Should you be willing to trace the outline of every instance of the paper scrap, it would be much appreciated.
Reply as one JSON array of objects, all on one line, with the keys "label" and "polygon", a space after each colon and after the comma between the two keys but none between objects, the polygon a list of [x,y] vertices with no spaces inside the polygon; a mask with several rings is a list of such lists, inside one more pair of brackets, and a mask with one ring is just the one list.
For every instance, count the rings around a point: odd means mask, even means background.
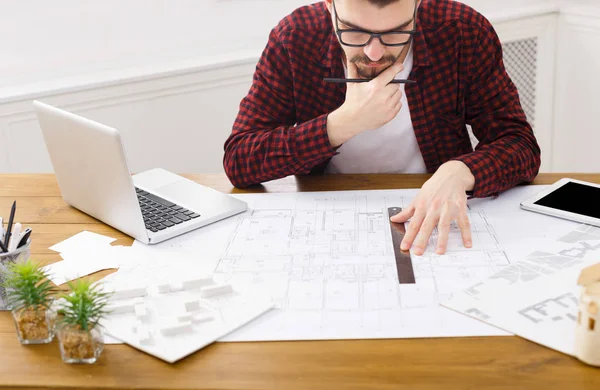
[{"label": "paper scrap", "polygon": [[70,281],[105,269],[118,268],[128,263],[130,247],[116,246],[109,245],[117,239],[86,231],[83,231],[51,247],[51,250],[59,251],[63,260],[49,265],[42,269],[49,274],[49,279],[58,286]]},{"label": "paper scrap", "polygon": [[45,267],[43,268],[49,275],[50,280],[57,285],[60,285],[78,278],[106,269],[115,268],[108,265],[104,265],[95,263],[88,263],[84,261],[61,261]]},{"label": "paper scrap", "polygon": [[110,244],[116,240],[116,238],[109,237],[88,231],[83,231],[69,238],[50,247],[49,249],[60,253],[69,252],[76,252],[80,251],[85,252],[89,252],[91,248],[102,247]]}]

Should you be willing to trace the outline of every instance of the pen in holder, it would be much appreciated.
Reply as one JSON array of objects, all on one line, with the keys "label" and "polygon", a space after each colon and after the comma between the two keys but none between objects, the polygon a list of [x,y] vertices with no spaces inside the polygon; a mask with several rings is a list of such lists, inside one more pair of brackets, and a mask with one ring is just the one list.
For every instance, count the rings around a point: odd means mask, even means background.
[{"label": "pen in holder", "polygon": [[31,238],[29,238],[25,244],[15,250],[11,252],[0,253],[0,310],[11,310],[7,305],[7,297],[6,290],[4,286],[5,277],[9,264],[16,262],[20,260],[27,260],[30,256],[30,252]]}]

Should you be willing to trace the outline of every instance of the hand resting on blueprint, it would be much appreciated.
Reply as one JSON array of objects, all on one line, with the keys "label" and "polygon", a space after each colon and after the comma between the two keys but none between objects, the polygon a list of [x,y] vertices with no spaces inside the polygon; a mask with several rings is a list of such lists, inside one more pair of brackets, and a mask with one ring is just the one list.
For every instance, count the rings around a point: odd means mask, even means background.
[{"label": "hand resting on blueprint", "polygon": [[438,226],[438,238],[436,250],[436,254],[444,254],[446,250],[451,223],[456,220],[461,232],[463,243],[469,249],[472,245],[472,239],[470,225],[467,213],[467,197],[466,192],[472,190],[474,186],[474,177],[468,167],[460,161],[449,161],[439,167],[435,174],[425,183],[411,204],[401,212],[391,218],[391,222],[403,223],[410,219],[401,247],[402,251],[411,249],[416,255],[421,255],[425,252],[428,241],[435,227]]}]

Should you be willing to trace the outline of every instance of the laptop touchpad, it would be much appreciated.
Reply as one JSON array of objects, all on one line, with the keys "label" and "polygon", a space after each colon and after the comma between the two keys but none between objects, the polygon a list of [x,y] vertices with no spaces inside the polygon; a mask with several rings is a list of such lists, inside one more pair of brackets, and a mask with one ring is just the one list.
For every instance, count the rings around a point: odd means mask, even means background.
[{"label": "laptop touchpad", "polygon": [[182,180],[180,181],[163,186],[154,190],[157,195],[180,205],[191,209],[200,211],[202,207],[200,206],[207,204],[207,200],[213,197],[212,191],[207,191],[201,186],[191,183],[186,180]]}]

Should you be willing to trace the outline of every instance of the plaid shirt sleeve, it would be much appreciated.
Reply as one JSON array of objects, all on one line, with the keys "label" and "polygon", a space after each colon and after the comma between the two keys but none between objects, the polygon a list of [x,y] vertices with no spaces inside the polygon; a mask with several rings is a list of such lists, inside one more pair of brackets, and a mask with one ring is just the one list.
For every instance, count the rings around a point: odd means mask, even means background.
[{"label": "plaid shirt sleeve", "polygon": [[454,158],[468,165],[475,178],[475,186],[472,197],[486,197],[511,188],[520,183],[532,181],[537,174],[540,166],[540,149],[520,104],[517,90],[505,70],[502,58],[502,47],[492,25],[484,18],[476,38],[464,46],[471,54],[471,63],[468,74],[470,78],[465,104],[466,123],[470,124],[479,142],[474,152]]},{"label": "plaid shirt sleeve", "polygon": [[327,133],[327,113],[303,123],[296,123],[296,110],[294,98],[294,85],[289,56],[283,44],[281,35],[276,28],[271,31],[268,42],[257,65],[253,79],[253,83],[246,97],[241,101],[238,115],[234,123],[232,132],[225,143],[224,166],[226,174],[235,187],[243,187],[296,174],[309,174],[312,168],[332,157],[336,153],[330,143]]}]

